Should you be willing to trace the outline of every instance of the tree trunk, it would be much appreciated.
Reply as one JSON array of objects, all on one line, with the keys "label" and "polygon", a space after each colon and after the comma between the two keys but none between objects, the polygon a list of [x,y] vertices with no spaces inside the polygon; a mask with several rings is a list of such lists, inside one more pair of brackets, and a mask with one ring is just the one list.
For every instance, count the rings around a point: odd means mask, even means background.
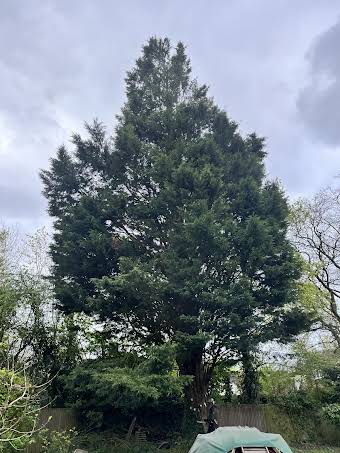
[{"label": "tree trunk", "polygon": [[192,376],[192,383],[187,387],[186,396],[190,406],[200,418],[202,420],[207,418],[207,404],[209,397],[209,390],[212,374],[212,369],[203,363],[202,357],[202,353],[193,353],[190,358],[184,361],[180,366],[180,374],[183,375]]},{"label": "tree trunk", "polygon": [[258,379],[258,375],[255,362],[255,356],[248,351],[242,352],[243,378],[242,389],[241,402],[250,404],[257,402],[258,392],[258,385],[259,387]]}]

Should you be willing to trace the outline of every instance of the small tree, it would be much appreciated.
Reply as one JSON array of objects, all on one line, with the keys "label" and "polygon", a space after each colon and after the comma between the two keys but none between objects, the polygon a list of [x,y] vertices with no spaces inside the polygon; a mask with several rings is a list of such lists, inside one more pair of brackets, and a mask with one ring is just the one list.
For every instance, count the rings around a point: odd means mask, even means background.
[{"label": "small tree", "polygon": [[0,369],[0,451],[7,452],[20,450],[31,443],[34,437],[43,427],[38,425],[38,417],[40,408],[40,395],[47,390],[48,383],[42,385],[36,386],[32,384],[29,378],[25,367],[19,370],[9,367]]},{"label": "small tree", "polygon": [[51,284],[48,280],[49,265],[48,254],[48,235],[43,230],[22,240],[11,229],[7,228],[0,231],[0,368],[6,369],[11,362],[16,370],[24,368],[33,385],[42,384],[47,381],[52,380],[48,390],[53,398],[59,393],[59,378],[51,379],[70,368],[79,359],[80,349],[78,339],[78,328],[71,318],[64,317],[62,313],[55,308],[55,301]]},{"label": "small tree", "polygon": [[340,311],[339,307],[340,287],[340,190],[328,188],[321,191],[310,200],[301,200],[293,205],[291,217],[291,229],[293,241],[297,249],[306,260],[305,273],[306,280],[303,286],[302,299],[307,307],[316,315],[321,328],[329,332],[338,347],[340,347]]}]

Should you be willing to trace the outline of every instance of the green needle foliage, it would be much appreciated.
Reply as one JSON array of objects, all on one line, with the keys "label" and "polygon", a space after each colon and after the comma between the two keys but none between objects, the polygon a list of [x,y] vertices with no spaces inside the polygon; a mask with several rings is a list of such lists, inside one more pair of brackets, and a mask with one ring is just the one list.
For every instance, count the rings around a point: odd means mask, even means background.
[{"label": "green needle foliage", "polygon": [[302,329],[306,320],[303,312],[296,305],[296,282],[300,274],[293,250],[286,238],[288,208],[284,194],[276,182],[265,182],[264,153],[264,140],[253,134],[243,138],[238,131],[238,127],[208,96],[208,88],[191,77],[190,63],[181,42],[173,50],[168,39],[151,38],[126,79],[127,100],[120,114],[114,137],[107,137],[103,126],[97,122],[87,126],[89,136],[85,139],[77,134],[73,136],[74,153],[69,153],[64,147],[60,148],[49,169],[41,173],[51,216],[55,217],[55,233],[52,254],[54,265],[53,277],[60,306],[67,312],[81,311],[97,314],[112,325],[113,332],[122,342],[142,346],[175,340],[178,345],[178,364],[182,375],[194,375],[190,397],[195,407],[200,406],[207,393],[213,369],[219,361],[240,358],[254,350],[260,342],[271,339],[288,340]]},{"label": "green needle foliage", "polygon": [[147,358],[141,359],[132,366],[122,366],[122,356],[113,357],[107,360],[90,360],[76,367],[65,379],[66,387],[68,394],[68,403],[77,409],[83,416],[87,426],[94,428],[110,428],[114,424],[118,427],[127,428],[133,417],[137,417],[139,423],[146,425],[151,421],[154,429],[159,432],[178,429],[182,419],[184,387],[190,381],[190,377],[179,376],[175,360],[175,347],[163,344],[148,351]]}]

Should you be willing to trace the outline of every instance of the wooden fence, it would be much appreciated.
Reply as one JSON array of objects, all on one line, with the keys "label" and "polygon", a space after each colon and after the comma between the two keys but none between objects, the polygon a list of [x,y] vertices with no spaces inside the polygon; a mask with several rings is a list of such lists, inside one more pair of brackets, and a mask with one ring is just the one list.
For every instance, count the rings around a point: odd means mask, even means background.
[{"label": "wooden fence", "polygon": [[244,404],[240,405],[230,405],[218,406],[217,411],[217,419],[219,426],[242,426],[255,427],[262,431],[267,431],[266,421],[263,406],[259,405],[249,405]]},{"label": "wooden fence", "polygon": [[269,405],[248,405],[244,404],[238,405],[229,405],[217,406],[217,418],[219,426],[242,426],[255,427],[264,432],[272,432],[281,434],[287,441],[293,444],[310,443],[340,445],[340,431],[336,426],[331,424],[324,420],[320,420],[313,411],[307,411],[302,414],[289,413],[286,411],[277,407]]},{"label": "wooden fence", "polygon": [[[56,431],[60,432],[74,428],[78,426],[78,422],[77,417],[75,413],[72,409],[60,408],[47,408],[42,410],[41,410],[39,418],[39,425],[48,429],[52,431]],[[41,443],[38,441],[26,449],[26,453],[41,453]]]},{"label": "wooden fence", "polygon": [[[323,444],[340,445],[340,430],[328,423],[320,421],[313,413],[307,414],[303,417],[296,415],[290,415],[286,412],[276,407],[268,405],[245,405],[247,404],[235,405],[230,404],[217,406],[217,411],[216,415],[219,426],[242,426],[255,427],[262,431],[279,433],[289,442],[296,444],[303,442],[309,442]],[[47,408],[41,411],[40,418],[40,424],[53,431],[61,431],[70,429],[79,426],[76,413],[70,409]],[[30,446],[26,451],[28,453],[41,453],[41,446],[37,443]]]}]

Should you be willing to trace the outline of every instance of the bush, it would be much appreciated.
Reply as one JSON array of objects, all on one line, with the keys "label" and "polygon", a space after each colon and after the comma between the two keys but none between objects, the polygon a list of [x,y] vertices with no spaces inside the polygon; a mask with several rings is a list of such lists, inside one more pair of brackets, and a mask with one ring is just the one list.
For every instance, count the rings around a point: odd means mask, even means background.
[{"label": "bush", "polygon": [[71,447],[75,446],[73,442],[76,435],[75,430],[71,430],[58,432],[56,431],[45,431],[42,437],[42,452],[49,453],[67,453],[71,452]]},{"label": "bush", "polygon": [[340,404],[338,403],[333,403],[331,404],[325,405],[322,409],[322,413],[325,417],[327,419],[333,423],[337,425],[340,425]]},{"label": "bush", "polygon": [[176,370],[175,359],[175,351],[173,346],[164,345],[151,350],[147,359],[142,360],[131,368],[118,366],[113,359],[107,360],[93,360],[75,368],[66,379],[66,387],[68,394],[68,403],[80,412],[87,427],[94,429],[105,429],[114,426],[117,433],[120,429],[126,432],[133,417],[137,416],[138,422],[143,424],[148,430],[151,439],[166,435],[166,431],[177,431],[181,425],[184,408],[184,387],[189,381],[188,377],[179,376]]},{"label": "bush", "polygon": [[95,433],[79,435],[76,442],[78,448],[82,448],[92,453],[109,453],[113,452],[118,453],[154,453],[162,451],[166,451],[170,453],[188,453],[189,450],[194,440],[195,435],[191,439],[185,440],[180,439],[170,442],[170,448],[165,450],[159,448],[161,442],[137,442],[133,440],[129,441],[116,437],[112,437],[112,432],[104,432],[100,433]]}]

